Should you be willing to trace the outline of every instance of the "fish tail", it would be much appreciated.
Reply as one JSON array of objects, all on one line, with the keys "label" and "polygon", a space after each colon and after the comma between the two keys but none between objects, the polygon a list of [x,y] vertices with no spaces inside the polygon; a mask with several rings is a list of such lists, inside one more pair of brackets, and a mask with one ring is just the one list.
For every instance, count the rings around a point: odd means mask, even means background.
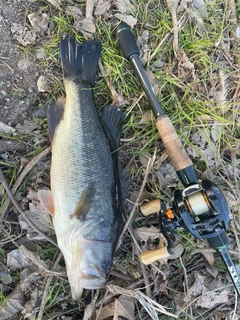
[{"label": "fish tail", "polygon": [[99,58],[101,53],[101,42],[94,40],[90,40],[86,41],[81,45],[78,44],[75,38],[68,34],[64,34],[61,39],[60,48],[60,54],[62,63],[63,73],[64,80],[68,79],[73,81],[79,79],[89,82],[93,86],[95,81]]}]

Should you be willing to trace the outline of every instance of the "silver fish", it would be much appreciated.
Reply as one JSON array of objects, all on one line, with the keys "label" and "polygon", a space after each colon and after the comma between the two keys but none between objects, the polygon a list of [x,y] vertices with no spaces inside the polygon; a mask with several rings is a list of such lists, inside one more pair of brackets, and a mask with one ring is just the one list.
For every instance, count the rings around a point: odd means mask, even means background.
[{"label": "silver fish", "polygon": [[54,227],[59,247],[63,254],[65,260],[68,278],[70,283],[73,299],[77,300],[81,297],[83,288],[96,289],[104,287],[111,267],[114,252],[118,238],[121,224],[120,203],[122,197],[117,155],[117,149],[119,148],[121,131],[124,120],[124,114],[115,106],[106,106],[100,119],[94,102],[93,87],[95,80],[99,58],[101,51],[101,43],[94,40],[88,40],[80,46],[73,37],[67,34],[62,37],[60,47],[64,83],[66,94],[66,101],[64,109],[60,103],[49,109],[48,123],[50,136],[52,136],[51,191],[40,190],[38,194],[42,205],[52,214]]}]

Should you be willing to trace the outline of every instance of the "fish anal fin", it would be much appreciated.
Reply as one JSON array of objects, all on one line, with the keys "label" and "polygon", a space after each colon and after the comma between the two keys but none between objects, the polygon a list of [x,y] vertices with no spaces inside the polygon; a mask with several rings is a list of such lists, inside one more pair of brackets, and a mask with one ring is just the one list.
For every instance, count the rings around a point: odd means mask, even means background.
[{"label": "fish anal fin", "polygon": [[80,196],[80,197],[73,213],[71,216],[72,219],[74,217],[82,221],[84,221],[91,207],[92,203],[94,199],[95,193],[95,188],[93,184],[89,184],[84,190]]},{"label": "fish anal fin", "polygon": [[38,190],[38,198],[42,206],[49,214],[53,216],[54,214],[54,205],[52,192],[49,190],[45,190],[45,189],[43,190]]},{"label": "fish anal fin", "polygon": [[59,97],[55,105],[50,105],[48,109],[47,117],[48,123],[48,129],[50,141],[52,141],[57,127],[61,120],[63,116],[64,109],[65,103],[65,98],[63,97]]},{"label": "fish anal fin", "polygon": [[113,152],[117,150],[120,146],[120,137],[122,132],[122,128],[124,123],[125,117],[124,113],[116,106],[114,105],[108,105],[104,107],[103,112],[101,119],[103,124],[103,128],[106,135],[109,141],[111,150]]}]

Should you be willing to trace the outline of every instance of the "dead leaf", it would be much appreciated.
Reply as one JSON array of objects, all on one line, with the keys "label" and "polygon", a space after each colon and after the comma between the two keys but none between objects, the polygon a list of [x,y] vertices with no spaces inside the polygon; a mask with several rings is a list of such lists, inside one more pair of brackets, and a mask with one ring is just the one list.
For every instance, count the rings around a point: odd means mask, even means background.
[{"label": "dead leaf", "polygon": [[83,15],[82,11],[79,7],[73,6],[68,6],[66,10],[66,13],[71,16],[73,16],[75,20],[79,20],[81,19]]},{"label": "dead leaf", "polygon": [[26,267],[31,266],[31,260],[24,254],[18,249],[14,249],[16,250],[13,250],[9,253],[7,255],[7,266],[11,269],[23,268]]},{"label": "dead leaf", "polygon": [[95,33],[96,29],[94,24],[92,20],[89,18],[83,18],[85,19],[75,21],[73,25],[73,28],[81,32],[86,39],[87,39],[91,38],[93,33]]},{"label": "dead leaf", "polygon": [[200,298],[196,300],[198,301],[197,302],[196,306],[198,306],[202,308],[210,309],[214,307],[217,304],[224,303],[228,302],[228,294],[227,290],[225,290],[219,293],[220,292],[214,291],[209,291],[205,289],[204,290]]},{"label": "dead leaf", "polygon": [[18,42],[24,46],[26,46],[34,43],[37,37],[36,33],[34,30],[30,30],[26,27],[16,23],[13,23],[11,27],[11,31],[13,36]]},{"label": "dead leaf", "polygon": [[185,296],[184,300],[186,303],[190,303],[193,300],[198,296],[202,294],[202,293],[205,289],[204,280],[205,277],[200,275],[199,273],[196,273],[196,277],[194,282],[191,288],[187,291],[187,295]]},{"label": "dead leaf", "polygon": [[117,299],[115,301],[115,311],[113,320],[119,320],[120,317],[125,318],[128,320],[134,320],[134,298],[123,295],[122,295]]},{"label": "dead leaf", "polygon": [[5,320],[9,319],[22,309],[23,309],[25,299],[24,298],[24,294],[22,290],[18,287],[16,287],[12,292],[12,293],[8,295],[8,296],[4,301],[2,305],[0,306],[0,310],[1,320]]},{"label": "dead leaf", "polygon": [[111,0],[106,0],[108,1],[101,1],[103,2],[98,1],[94,14],[95,15],[102,15],[106,13],[111,7]]},{"label": "dead leaf", "polygon": [[160,233],[159,229],[153,226],[149,227],[141,227],[134,230],[135,232],[135,233],[140,241],[144,241],[146,242],[151,239],[152,240],[160,238]]},{"label": "dead leaf", "polygon": [[120,12],[120,13],[125,14],[134,14],[136,10],[135,8],[129,0],[113,0],[113,2],[117,8]]},{"label": "dead leaf", "polygon": [[62,0],[47,0],[49,3],[56,7],[60,7],[61,1]]},{"label": "dead leaf", "polygon": [[117,13],[113,16],[118,19],[119,19],[119,20],[124,22],[130,26],[132,29],[137,23],[137,19],[135,18],[131,15],[127,15],[119,13]]},{"label": "dead leaf", "polygon": [[9,284],[12,283],[12,278],[10,274],[4,272],[0,272],[0,281],[5,284]]},{"label": "dead leaf", "polygon": [[151,157],[151,155],[150,154],[146,152],[147,153],[143,153],[139,154],[139,160],[141,164],[144,168],[147,168],[149,161],[149,160]]},{"label": "dead leaf", "polygon": [[211,266],[213,266],[215,260],[214,257],[214,253],[217,252],[213,249],[211,248],[207,248],[205,249],[201,249],[200,251],[203,255],[210,265]]},{"label": "dead leaf", "polygon": [[28,15],[28,18],[30,23],[34,29],[35,30],[38,32],[46,32],[48,30],[49,22],[49,16],[45,13],[32,13]]},{"label": "dead leaf", "polygon": [[219,272],[219,269],[216,267],[208,265],[205,266],[207,267],[205,267],[207,271],[212,277],[216,278]]},{"label": "dead leaf", "polygon": [[184,250],[185,250],[183,245],[180,243],[173,248],[174,252],[174,253],[169,255],[167,258],[169,260],[173,260],[177,259],[183,254]]},{"label": "dead leaf", "polygon": [[115,302],[113,301],[105,305],[101,308],[96,310],[97,319],[100,320],[108,319],[109,318],[114,316],[115,308]]}]

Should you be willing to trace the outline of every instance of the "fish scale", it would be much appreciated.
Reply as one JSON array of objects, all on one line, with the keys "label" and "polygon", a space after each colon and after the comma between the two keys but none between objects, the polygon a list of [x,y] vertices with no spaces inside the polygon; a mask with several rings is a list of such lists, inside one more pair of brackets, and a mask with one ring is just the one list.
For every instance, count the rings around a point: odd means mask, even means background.
[{"label": "fish scale", "polygon": [[[105,219],[111,220],[113,212],[109,212],[109,217],[107,217],[109,209],[109,203],[111,203],[111,197],[109,185],[114,183],[114,179],[112,165],[112,160],[108,143],[99,121],[97,110],[91,107],[93,102],[92,95],[92,90],[81,90],[81,87],[65,83],[67,95],[65,109],[63,117],[64,121],[61,121],[57,129],[52,147],[51,186],[53,194],[65,193],[65,199],[57,198],[54,202],[55,210],[60,214],[53,218],[58,220],[61,214],[66,220],[66,215],[71,215],[82,192],[85,185],[94,181],[97,187],[96,194],[96,200],[92,205],[92,209],[89,213],[89,218],[92,211],[96,210],[99,205],[104,206],[103,214]],[[79,96],[79,100],[72,101],[75,96]],[[78,105],[85,105],[81,110]],[[61,168],[61,172],[59,172],[59,168]],[[65,164],[65,167],[61,167]]]}]

